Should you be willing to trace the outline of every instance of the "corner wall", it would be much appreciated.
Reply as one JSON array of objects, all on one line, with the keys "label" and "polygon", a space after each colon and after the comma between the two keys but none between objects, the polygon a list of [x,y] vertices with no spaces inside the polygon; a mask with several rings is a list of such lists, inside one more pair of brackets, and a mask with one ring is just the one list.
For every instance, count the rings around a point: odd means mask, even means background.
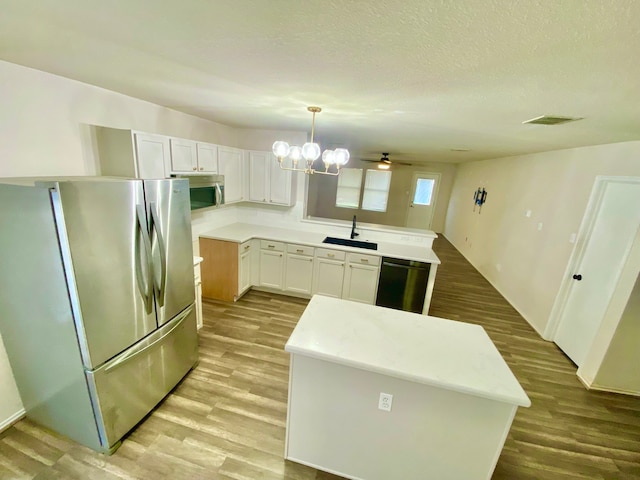
[{"label": "corner wall", "polygon": [[[444,234],[454,245],[502,294],[540,334],[544,332],[573,247],[569,237],[578,231],[595,179],[597,175],[624,176],[640,176],[640,141],[563,150],[460,164],[453,187],[445,225]],[[480,213],[473,210],[473,192],[482,186],[488,191],[487,200]]]}]

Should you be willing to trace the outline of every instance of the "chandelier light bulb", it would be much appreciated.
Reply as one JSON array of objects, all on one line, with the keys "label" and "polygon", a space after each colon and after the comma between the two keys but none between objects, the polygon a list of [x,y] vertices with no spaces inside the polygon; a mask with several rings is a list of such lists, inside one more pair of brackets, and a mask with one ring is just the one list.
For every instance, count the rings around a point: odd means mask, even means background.
[{"label": "chandelier light bulb", "polygon": [[302,148],[296,145],[292,145],[289,149],[289,157],[292,161],[296,162],[302,159]]},{"label": "chandelier light bulb", "polygon": [[335,163],[336,163],[336,159],[335,152],[332,150],[327,150],[323,151],[322,157],[322,161],[327,165],[331,165]]},{"label": "chandelier light bulb", "polygon": [[302,155],[305,160],[310,161],[315,161],[320,156],[321,152],[319,145],[315,143],[308,142],[303,145],[302,150]]},{"label": "chandelier light bulb", "polygon": [[335,163],[339,166],[343,166],[349,161],[350,155],[347,149],[343,148],[336,148],[334,152],[335,152]]},{"label": "chandelier light bulb", "polygon": [[287,142],[281,141],[275,141],[272,147],[272,151],[275,156],[280,159],[285,157],[289,154],[290,150],[290,148]]}]

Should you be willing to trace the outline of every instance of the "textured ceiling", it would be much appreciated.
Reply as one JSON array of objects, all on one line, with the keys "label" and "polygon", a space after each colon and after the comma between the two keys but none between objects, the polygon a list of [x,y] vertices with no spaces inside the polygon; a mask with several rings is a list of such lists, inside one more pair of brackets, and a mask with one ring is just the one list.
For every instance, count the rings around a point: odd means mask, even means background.
[{"label": "textured ceiling", "polygon": [[[0,59],[65,76],[233,126],[252,128],[309,130],[311,117],[305,106],[318,104],[324,110],[317,118],[317,136],[324,145],[345,144],[356,157],[377,158],[383,150],[397,160],[457,162],[588,145],[640,139],[640,0],[211,0],[152,1],[143,0],[0,0]],[[584,117],[581,121],[558,126],[522,125],[522,121],[544,114]]]}]

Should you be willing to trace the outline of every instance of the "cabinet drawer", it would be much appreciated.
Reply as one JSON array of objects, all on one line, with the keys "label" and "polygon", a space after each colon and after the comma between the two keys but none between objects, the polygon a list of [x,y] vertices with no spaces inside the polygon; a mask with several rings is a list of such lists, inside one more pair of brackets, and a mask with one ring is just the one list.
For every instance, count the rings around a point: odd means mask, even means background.
[{"label": "cabinet drawer", "polygon": [[251,241],[249,240],[239,245],[239,248],[238,253],[241,255],[251,249]]},{"label": "cabinet drawer", "polygon": [[289,253],[309,256],[313,256],[314,252],[314,247],[292,244],[287,244],[287,252]]},{"label": "cabinet drawer", "polygon": [[273,241],[265,240],[261,240],[260,243],[260,248],[262,249],[276,251],[284,251],[284,243],[282,242]]},{"label": "cabinet drawer", "polygon": [[336,250],[321,248],[316,248],[316,258],[325,258],[335,260],[345,260],[346,254],[344,251]]},{"label": "cabinet drawer", "polygon": [[381,257],[372,255],[368,255],[356,253],[348,253],[347,258],[348,263],[357,263],[365,265],[379,266],[380,264]]}]

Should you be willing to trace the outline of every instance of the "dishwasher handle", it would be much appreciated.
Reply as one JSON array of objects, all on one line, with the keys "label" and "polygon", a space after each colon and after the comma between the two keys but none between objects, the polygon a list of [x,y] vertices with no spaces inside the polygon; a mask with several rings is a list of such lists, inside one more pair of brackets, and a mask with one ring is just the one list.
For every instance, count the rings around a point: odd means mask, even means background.
[{"label": "dishwasher handle", "polygon": [[410,270],[428,270],[428,266],[424,266],[418,265],[420,266],[412,265],[406,265],[384,261],[383,260],[382,265],[383,266],[389,267],[400,268]]}]

